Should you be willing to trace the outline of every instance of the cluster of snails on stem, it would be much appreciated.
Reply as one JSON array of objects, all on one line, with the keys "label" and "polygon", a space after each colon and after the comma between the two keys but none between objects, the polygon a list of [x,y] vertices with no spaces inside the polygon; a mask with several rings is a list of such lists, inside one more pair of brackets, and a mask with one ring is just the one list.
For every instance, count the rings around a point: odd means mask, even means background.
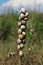
[{"label": "cluster of snails on stem", "polygon": [[26,27],[26,22],[28,19],[28,15],[29,15],[27,11],[23,8],[20,10],[19,21],[17,24],[18,28],[19,26],[18,33],[18,37],[17,41],[18,45],[17,48],[19,51],[19,55],[20,57],[23,56],[24,53],[23,53],[22,49],[24,48],[24,44],[26,41],[26,31],[25,33]]}]

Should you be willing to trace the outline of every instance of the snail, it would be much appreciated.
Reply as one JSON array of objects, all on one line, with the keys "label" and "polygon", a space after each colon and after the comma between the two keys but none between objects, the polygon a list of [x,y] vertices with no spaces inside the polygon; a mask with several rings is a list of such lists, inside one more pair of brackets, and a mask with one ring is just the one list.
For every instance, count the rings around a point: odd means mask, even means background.
[{"label": "snail", "polygon": [[19,56],[22,57],[23,55],[23,51],[19,51]]},{"label": "snail", "polygon": [[22,30],[20,29],[18,29],[18,34],[22,33]]},{"label": "snail", "polygon": [[21,43],[20,46],[20,48],[23,48],[24,46],[25,45]]},{"label": "snail", "polygon": [[20,13],[24,13],[24,15],[26,11],[25,8],[21,8]]},{"label": "snail", "polygon": [[21,41],[18,37],[17,43],[20,44],[21,42]]},{"label": "snail", "polygon": [[21,25],[20,29],[21,28],[23,30],[27,27],[25,25]]},{"label": "snail", "polygon": [[19,39],[23,39],[24,35],[23,37],[23,34],[19,34],[18,38],[19,36]]},{"label": "snail", "polygon": [[17,25],[20,27],[22,23],[20,22],[19,21]]}]

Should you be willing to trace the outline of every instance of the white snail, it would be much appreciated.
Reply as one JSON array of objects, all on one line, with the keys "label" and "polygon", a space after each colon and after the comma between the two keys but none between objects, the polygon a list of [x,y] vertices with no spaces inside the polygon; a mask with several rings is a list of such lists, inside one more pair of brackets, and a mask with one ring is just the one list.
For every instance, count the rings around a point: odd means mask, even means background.
[{"label": "white snail", "polygon": [[22,20],[21,22],[22,24],[26,24],[26,21]]},{"label": "white snail", "polygon": [[24,44],[20,44],[20,47],[23,48],[24,46]]},{"label": "white snail", "polygon": [[26,28],[25,25],[21,25],[21,29],[25,29]]},{"label": "white snail", "polygon": [[22,33],[22,30],[20,29],[18,29],[18,34]]},{"label": "white snail", "polygon": [[21,12],[24,13],[26,12],[25,8],[21,8],[20,12],[21,14]]},{"label": "white snail", "polygon": [[29,18],[24,18],[25,21],[29,20],[27,19]]},{"label": "white snail", "polygon": [[22,23],[20,22],[19,21],[17,25],[20,26],[21,26]]},{"label": "white snail", "polygon": [[27,34],[23,31],[22,34],[25,35]]},{"label": "white snail", "polygon": [[19,20],[23,19],[25,16],[22,12],[19,17]]},{"label": "white snail", "polygon": [[18,37],[17,43],[20,44],[21,42],[21,41]]},{"label": "white snail", "polygon": [[29,13],[28,15],[28,12],[26,12],[25,17],[28,17]]},{"label": "white snail", "polygon": [[20,49],[20,45],[19,46],[18,44],[17,49]]},{"label": "white snail", "polygon": [[19,51],[19,56],[23,56],[23,51]]},{"label": "white snail", "polygon": [[31,51],[31,48],[28,48],[28,51]]}]

